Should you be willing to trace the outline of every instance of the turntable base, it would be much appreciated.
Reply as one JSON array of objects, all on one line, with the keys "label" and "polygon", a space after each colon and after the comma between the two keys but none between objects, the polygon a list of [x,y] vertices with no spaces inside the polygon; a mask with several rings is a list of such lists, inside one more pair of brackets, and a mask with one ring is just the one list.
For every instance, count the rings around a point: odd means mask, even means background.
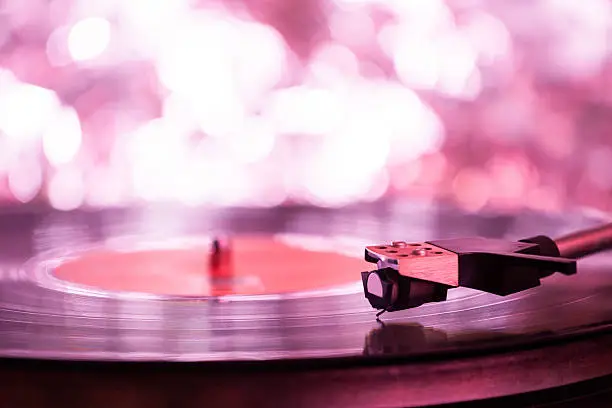
[{"label": "turntable base", "polygon": [[[503,401],[513,406],[584,401],[596,407],[601,396],[609,396],[612,372],[612,278],[612,257],[605,254],[581,261],[576,276],[551,276],[539,287],[505,297],[460,288],[450,290],[448,301],[385,315],[383,324],[377,322],[358,282],[363,260],[346,254],[362,253],[364,244],[410,238],[417,240],[455,236],[521,237],[541,233],[553,236],[600,222],[579,212],[557,216],[526,212],[517,216],[471,215],[440,205],[436,207],[355,207],[341,211],[305,208],[287,208],[270,213],[265,211],[137,210],[94,213],[20,214],[0,215],[0,391],[9,406],[83,405],[92,406],[198,406],[209,403],[226,406],[406,406]],[[278,255],[267,257],[254,248],[251,259],[221,278],[250,275],[248,270],[271,271],[264,290],[214,292],[201,286],[190,292],[164,283],[132,287],[155,268],[168,272],[172,270],[206,270],[206,263],[193,248],[219,230],[239,242],[259,237],[266,245],[281,236],[306,237],[307,246],[284,242]],[[219,277],[204,273],[200,280],[210,282]],[[348,264],[355,276],[354,283],[343,266]],[[277,283],[279,274],[285,272],[287,282]],[[300,279],[290,280],[293,270]]]}]

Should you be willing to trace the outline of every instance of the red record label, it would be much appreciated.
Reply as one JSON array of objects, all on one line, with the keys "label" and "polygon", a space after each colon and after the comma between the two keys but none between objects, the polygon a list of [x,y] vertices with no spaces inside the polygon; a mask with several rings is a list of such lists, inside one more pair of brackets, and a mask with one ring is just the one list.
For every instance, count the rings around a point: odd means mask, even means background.
[{"label": "red record label", "polygon": [[306,248],[269,237],[233,237],[228,245],[217,252],[205,247],[136,250],[131,252],[106,250],[91,251],[75,258],[67,260],[54,269],[53,275],[59,279],[81,285],[109,291],[137,292],[160,295],[201,296],[278,294],[326,289],[359,282],[361,272],[371,267],[356,252],[355,257],[346,256],[336,251],[333,246],[323,250]]}]

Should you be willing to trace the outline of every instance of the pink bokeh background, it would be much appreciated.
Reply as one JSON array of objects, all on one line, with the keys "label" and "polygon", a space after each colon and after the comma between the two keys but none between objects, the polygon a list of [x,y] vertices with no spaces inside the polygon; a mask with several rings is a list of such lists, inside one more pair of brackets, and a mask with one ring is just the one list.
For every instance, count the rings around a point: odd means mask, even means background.
[{"label": "pink bokeh background", "polygon": [[554,212],[577,205],[609,210],[612,206],[612,3],[606,0],[460,1],[420,0],[257,0],[205,1],[175,0],[5,0],[0,2],[0,201],[5,205],[42,204],[61,210],[116,207],[162,202],[196,205],[273,207],[291,202],[330,207],[385,199],[418,200],[443,198],[469,211],[490,210],[512,212],[527,208]]}]

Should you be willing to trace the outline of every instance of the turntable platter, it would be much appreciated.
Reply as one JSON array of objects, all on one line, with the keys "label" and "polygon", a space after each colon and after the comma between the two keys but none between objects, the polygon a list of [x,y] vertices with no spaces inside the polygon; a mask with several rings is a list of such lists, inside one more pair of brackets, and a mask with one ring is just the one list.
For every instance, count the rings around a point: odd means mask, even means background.
[{"label": "turntable platter", "polygon": [[[366,355],[417,356],[522,344],[607,328],[612,314],[612,280],[608,278],[611,260],[606,254],[584,261],[576,277],[552,276],[540,287],[511,296],[501,297],[460,288],[449,291],[449,301],[386,315],[384,327],[375,321],[374,313],[363,296],[358,279],[363,264],[361,260],[327,251],[290,249],[301,256],[296,263],[280,256],[250,258],[248,262],[258,268],[285,272],[287,281],[306,291],[291,290],[290,283],[262,293],[226,293],[219,296],[172,296],[159,296],[146,290],[134,292],[130,268],[121,268],[122,257],[135,256],[129,246],[123,247],[124,254],[98,252],[102,249],[144,240],[156,244],[159,252],[138,254],[158,265],[169,238],[175,246],[184,236],[203,237],[219,229],[240,239],[245,234],[297,234],[301,236],[326,237],[328,243],[353,234],[354,242],[336,247],[361,255],[361,242],[378,242],[399,236],[416,238],[465,234],[526,236],[543,230],[551,235],[596,222],[578,214],[561,219],[537,214],[523,214],[520,218],[467,216],[442,207],[413,209],[406,213],[372,213],[290,208],[272,216],[264,211],[203,213],[192,210],[165,212],[128,212],[6,216],[2,230],[2,272],[0,323],[4,334],[0,338],[1,356],[104,360],[219,361],[357,357]],[[59,278],[77,268],[76,276],[91,267],[90,279],[100,279],[107,270],[109,279],[98,286],[118,281],[124,273],[127,287],[94,288],[57,279],[47,280],[47,271],[57,271]],[[327,282],[318,291],[303,278],[307,269],[315,282]],[[293,269],[303,274],[292,282]],[[352,283],[347,273],[356,276]],[[143,268],[135,276],[142,277]]]}]

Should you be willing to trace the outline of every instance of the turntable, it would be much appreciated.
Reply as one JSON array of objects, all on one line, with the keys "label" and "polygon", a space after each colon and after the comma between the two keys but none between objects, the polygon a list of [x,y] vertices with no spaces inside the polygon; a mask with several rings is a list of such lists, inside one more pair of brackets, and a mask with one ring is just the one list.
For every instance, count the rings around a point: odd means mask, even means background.
[{"label": "turntable", "polygon": [[[466,214],[452,207],[413,204],[409,206],[355,206],[342,211],[304,207],[285,207],[274,210],[202,210],[185,208],[58,213],[3,213],[0,231],[2,269],[0,322],[1,386],[6,406],[54,406],[63,402],[76,406],[311,406],[400,406],[439,405],[448,403],[573,406],[580,402],[602,407],[609,396],[612,359],[610,257],[604,253],[580,260],[575,274],[575,258],[607,247],[607,230],[596,229],[606,221],[580,212],[553,216],[528,211],[515,216]],[[486,258],[484,266],[461,258],[478,250],[449,246],[461,236],[485,238],[496,247],[478,249],[510,256],[513,252],[498,245],[518,245],[518,262]],[[425,276],[422,268],[406,269],[403,259],[435,259],[449,255],[453,260],[436,265],[454,265],[456,281],[448,274]],[[412,293],[403,286],[393,294],[367,284],[370,274],[390,269],[412,286]],[[556,242],[560,254],[537,252],[546,242],[520,239],[540,235],[554,237],[592,228],[590,235],[571,236]],[[415,294],[416,303],[392,307],[376,305],[372,293],[389,300]],[[436,286],[433,292],[422,291],[424,282]],[[374,307],[388,311],[377,321]],[[525,279],[523,267],[538,279]]]}]

